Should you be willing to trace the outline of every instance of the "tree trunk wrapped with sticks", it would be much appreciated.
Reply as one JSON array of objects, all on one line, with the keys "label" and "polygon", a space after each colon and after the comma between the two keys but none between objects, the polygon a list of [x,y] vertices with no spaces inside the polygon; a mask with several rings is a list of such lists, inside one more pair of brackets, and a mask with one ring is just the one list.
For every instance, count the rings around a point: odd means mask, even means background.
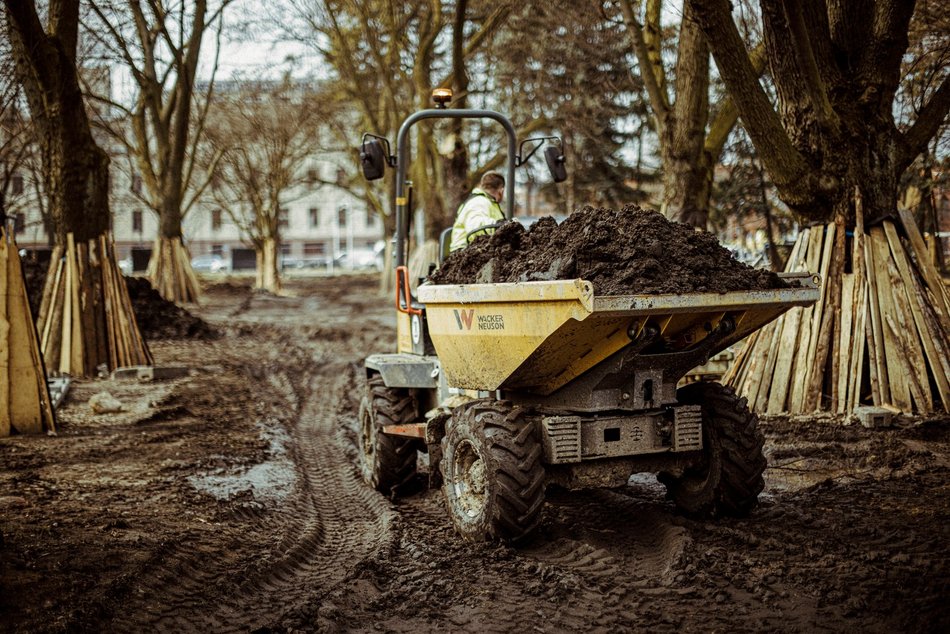
[{"label": "tree trunk wrapped with sticks", "polygon": [[858,200],[857,224],[849,241],[840,222],[810,227],[800,235],[785,270],[821,272],[824,295],[812,308],[796,308],[750,337],[724,381],[748,398],[754,410],[775,414],[780,412],[805,413],[822,410],[849,414],[858,404],[890,405],[904,412],[929,413],[950,408],[950,296],[927,254],[926,247],[912,216],[905,210],[898,213],[899,222],[889,219],[865,230]]},{"label": "tree trunk wrapped with sticks", "polygon": [[95,376],[101,366],[111,369],[126,366],[153,364],[152,356],[139,330],[124,279],[117,265],[111,236],[103,234],[96,239],[77,243],[72,234],[68,234],[66,248],[56,247],[51,260],[37,323],[41,346],[48,370],[78,376]]},{"label": "tree trunk wrapped with sticks", "polygon": [[154,287],[164,299],[177,303],[197,303],[200,296],[200,285],[192,267],[190,254],[180,238],[170,238],[160,237],[155,240],[152,256],[149,262],[147,276]]}]

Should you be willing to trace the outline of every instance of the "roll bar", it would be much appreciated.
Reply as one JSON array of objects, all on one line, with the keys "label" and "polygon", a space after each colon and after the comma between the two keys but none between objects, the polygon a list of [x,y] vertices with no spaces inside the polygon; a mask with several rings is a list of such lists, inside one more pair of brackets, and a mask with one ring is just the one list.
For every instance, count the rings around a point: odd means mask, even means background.
[{"label": "roll bar", "polygon": [[474,109],[427,109],[415,113],[407,118],[400,127],[397,138],[396,191],[396,227],[395,266],[402,266],[406,264],[408,231],[408,200],[405,193],[409,132],[412,126],[422,120],[438,118],[447,119],[490,119],[499,122],[506,132],[508,150],[506,170],[505,199],[505,215],[507,219],[512,219],[514,210],[514,194],[515,168],[517,164],[516,134],[513,126],[507,117],[494,111]]}]

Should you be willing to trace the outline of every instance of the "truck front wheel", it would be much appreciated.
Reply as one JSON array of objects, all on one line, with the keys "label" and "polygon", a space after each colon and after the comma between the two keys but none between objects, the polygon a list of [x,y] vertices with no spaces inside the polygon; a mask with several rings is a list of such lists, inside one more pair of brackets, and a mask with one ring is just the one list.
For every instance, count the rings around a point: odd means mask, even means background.
[{"label": "truck front wheel", "polygon": [[747,514],[757,503],[758,495],[764,487],[763,473],[767,465],[763,452],[764,437],[758,429],[758,418],[748,409],[745,398],[739,398],[732,389],[715,382],[699,382],[682,387],[677,393],[677,399],[682,404],[702,406],[703,457],[697,464],[690,467],[679,477],[664,473],[659,476],[678,508],[692,515],[705,516],[727,515],[740,516]]},{"label": "truck front wheel", "polygon": [[545,475],[538,427],[525,420],[521,409],[504,402],[485,399],[455,409],[442,444],[442,459],[443,489],[453,523],[462,536],[471,541],[482,541],[488,539],[515,540],[525,537],[536,527],[540,519],[544,498]]}]

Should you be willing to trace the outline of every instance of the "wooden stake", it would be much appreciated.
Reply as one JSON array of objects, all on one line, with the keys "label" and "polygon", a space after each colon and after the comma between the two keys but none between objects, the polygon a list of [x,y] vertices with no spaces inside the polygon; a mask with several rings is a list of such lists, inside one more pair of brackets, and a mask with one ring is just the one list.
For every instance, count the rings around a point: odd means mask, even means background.
[{"label": "wooden stake", "polygon": [[9,326],[8,334],[9,392],[10,421],[12,429],[22,433],[43,433],[41,410],[36,374],[38,369],[34,367],[31,347],[34,341],[35,332],[30,313],[18,254],[14,245],[7,245],[6,270],[7,319]]},{"label": "wooden stake", "polygon": [[8,302],[7,264],[8,250],[5,233],[0,225],[0,437],[10,436],[11,428],[10,391],[10,349],[9,340],[10,328],[7,316],[8,312]]},{"label": "wooden stake", "polygon": [[[942,369],[936,344],[937,334],[930,331],[925,320],[921,303],[922,298],[917,292],[914,276],[901,241],[892,223],[885,222],[884,229],[900,275],[900,290],[906,293],[906,302],[911,312],[916,332],[932,371],[932,375],[938,389],[938,394],[946,409],[950,410],[950,382],[947,375]],[[922,375],[926,378],[926,370]]]},{"label": "wooden stake", "polygon": [[856,221],[852,251],[852,263],[855,279],[855,303],[856,312],[852,340],[852,362],[850,366],[850,384],[847,410],[851,411],[860,403],[863,373],[865,347],[869,344],[865,327],[868,317],[867,298],[868,284],[865,267],[864,246],[865,235],[864,230],[863,200],[860,191],[860,187],[855,186],[855,213]]},{"label": "wooden stake", "polygon": [[950,332],[950,296],[938,273],[927,255],[927,248],[910,211],[906,209],[899,209],[899,216],[906,234],[910,242],[917,265],[929,289],[937,301],[936,306],[939,320],[943,327],[945,332]]},{"label": "wooden stake", "polygon": [[44,358],[48,371],[58,371],[61,361],[64,313],[67,294],[66,265],[65,261],[61,258],[58,266],[55,293],[51,310],[50,320],[46,325],[47,334],[44,338],[42,348]]},{"label": "wooden stake", "polygon": [[836,353],[833,358],[832,375],[832,402],[835,412],[842,413],[847,409],[848,375],[850,364],[850,357],[852,350],[851,341],[853,337],[853,322],[854,273],[850,274],[843,274],[839,304],[841,308],[841,318],[836,321],[834,346]]},{"label": "wooden stake", "polygon": [[869,339],[869,356],[872,364],[871,377],[874,405],[892,404],[888,378],[887,368],[884,358],[886,353],[885,348],[878,288],[878,278],[875,267],[874,250],[872,246],[872,234],[865,234],[864,248],[865,260],[865,271],[868,277],[869,302],[868,302],[870,319],[868,323]]},{"label": "wooden stake", "polygon": [[888,382],[893,404],[904,412],[912,411],[909,386],[898,355],[902,354],[892,330],[886,326],[886,318],[896,316],[897,308],[894,303],[894,292],[887,272],[890,261],[890,255],[883,229],[875,226],[870,233],[870,242],[874,255],[878,288],[877,298],[880,310],[884,347],[884,356],[887,369]]},{"label": "wooden stake", "polygon": [[844,240],[844,218],[837,216],[832,233],[834,240],[832,249],[825,248],[827,278],[823,273],[823,279],[827,280],[825,297],[822,302],[820,327],[817,337],[813,337],[815,344],[815,352],[810,358],[811,365],[808,369],[808,382],[804,407],[804,411],[816,411],[821,408],[825,371],[832,338],[834,322],[838,320],[839,305],[843,272]]},{"label": "wooden stake", "polygon": [[[46,329],[44,327],[47,320],[51,302],[53,298],[54,284],[44,284],[44,287],[36,323],[37,331],[41,333]],[[58,245],[53,249],[45,280],[53,280],[58,269],[58,261],[62,253],[62,247]]]}]

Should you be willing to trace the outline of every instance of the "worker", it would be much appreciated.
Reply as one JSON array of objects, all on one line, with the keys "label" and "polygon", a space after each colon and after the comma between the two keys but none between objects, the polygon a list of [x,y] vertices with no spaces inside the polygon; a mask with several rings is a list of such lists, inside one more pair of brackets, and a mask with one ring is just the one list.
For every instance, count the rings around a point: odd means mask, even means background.
[{"label": "worker", "polygon": [[451,235],[450,252],[463,248],[478,235],[484,234],[476,230],[485,228],[484,233],[491,233],[498,222],[504,220],[505,216],[500,206],[504,196],[505,186],[505,178],[496,171],[488,171],[482,176],[478,187],[474,188],[470,196],[460,205]]}]

